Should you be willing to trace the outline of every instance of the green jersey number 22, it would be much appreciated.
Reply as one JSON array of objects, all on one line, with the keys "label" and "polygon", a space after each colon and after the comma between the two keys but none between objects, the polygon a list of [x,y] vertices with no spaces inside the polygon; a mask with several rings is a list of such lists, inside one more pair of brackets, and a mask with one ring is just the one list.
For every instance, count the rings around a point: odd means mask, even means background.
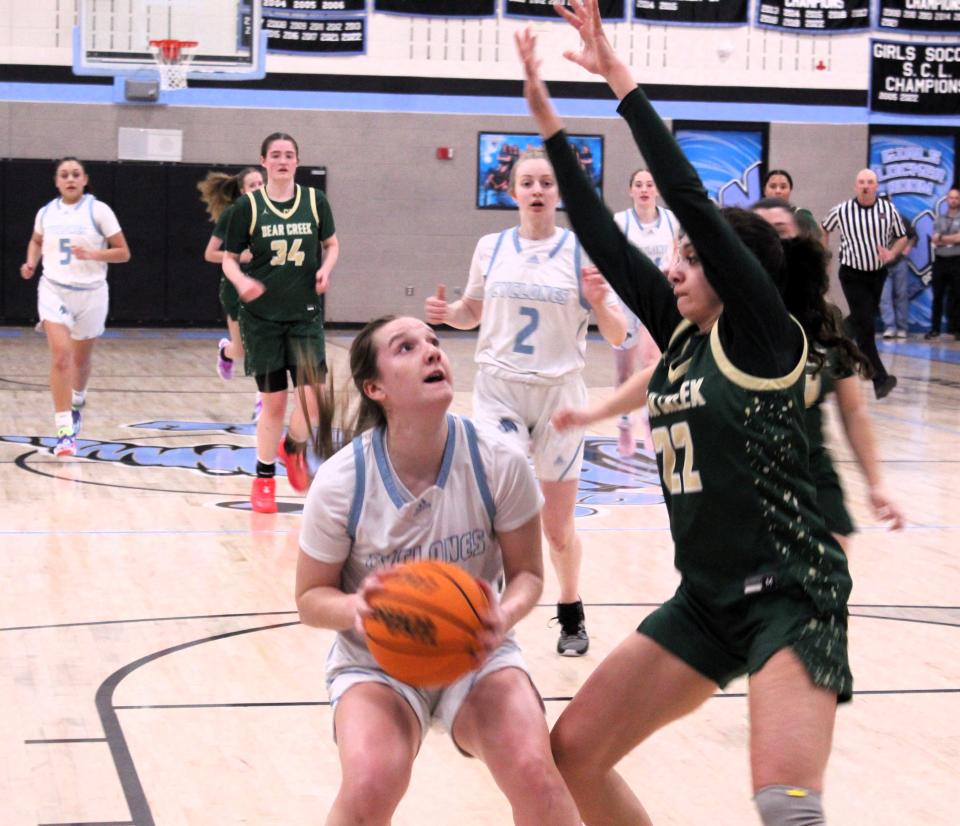
[{"label": "green jersey number 22", "polygon": [[[687,421],[679,421],[670,426],[669,430],[665,427],[657,427],[652,430],[654,449],[663,456],[662,473],[663,484],[673,495],[698,492],[702,490],[702,484],[699,472],[694,467],[694,450],[691,432]],[[681,473],[677,472],[677,453],[683,451],[683,464]]]}]

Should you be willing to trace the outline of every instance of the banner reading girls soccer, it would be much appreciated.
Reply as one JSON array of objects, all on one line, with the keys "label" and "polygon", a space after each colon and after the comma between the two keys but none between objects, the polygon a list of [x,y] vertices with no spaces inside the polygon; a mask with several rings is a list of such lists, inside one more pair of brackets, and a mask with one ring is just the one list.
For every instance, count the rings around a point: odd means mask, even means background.
[{"label": "banner reading girls soccer", "polygon": [[878,26],[882,29],[892,29],[904,31],[937,33],[942,34],[960,34],[960,0],[878,0]]},{"label": "banner reading girls soccer", "polygon": [[652,23],[714,26],[723,25],[738,26],[747,24],[747,0],[633,0],[633,18],[638,21]]},{"label": "banner reading girls soccer", "polygon": [[764,161],[767,131],[762,128],[745,128],[741,130],[727,130],[704,128],[675,124],[674,134],[679,144],[702,180],[710,198],[723,207],[747,207],[762,197],[761,171]]},{"label": "banner reading girls soccer", "polygon": [[875,132],[870,135],[869,167],[877,174],[880,192],[886,194],[905,220],[913,224],[919,238],[909,257],[909,267],[911,272],[909,320],[911,328],[930,329],[931,295],[927,287],[931,279],[932,262],[931,237],[936,216],[943,210],[947,193],[955,178],[956,145],[954,136],[949,134],[936,135],[888,133]]},{"label": "banner reading girls soccer", "polygon": [[[504,15],[509,16],[522,17],[551,18],[562,23],[561,17],[552,6],[561,5],[570,6],[569,0],[504,0]],[[626,19],[626,0],[599,0],[599,8],[601,17],[606,20],[617,21]]]},{"label": "banner reading girls soccer", "polygon": [[872,111],[929,115],[960,115],[960,43],[942,43],[871,40],[871,71],[869,105]]},{"label": "banner reading girls soccer", "polygon": [[408,15],[446,17],[493,17],[496,12],[496,0],[374,0],[374,11]]},{"label": "banner reading girls soccer", "polygon": [[870,11],[869,0],[758,0],[756,7],[756,22],[758,26],[801,32],[805,34],[829,34],[867,29],[870,25]]}]

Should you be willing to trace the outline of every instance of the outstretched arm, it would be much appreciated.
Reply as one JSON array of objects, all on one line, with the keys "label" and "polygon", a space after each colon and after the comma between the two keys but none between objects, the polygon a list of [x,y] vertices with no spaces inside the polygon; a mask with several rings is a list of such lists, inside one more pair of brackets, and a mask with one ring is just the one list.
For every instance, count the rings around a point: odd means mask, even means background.
[{"label": "outstretched arm", "polygon": [[665,346],[680,320],[670,286],[655,264],[627,241],[581,166],[562,129],[563,124],[551,102],[545,84],[539,74],[540,62],[536,55],[536,37],[527,29],[515,36],[518,52],[524,66],[525,78],[524,91],[529,107],[544,141],[573,228],[588,255],[623,301],[644,322],[661,348]]}]

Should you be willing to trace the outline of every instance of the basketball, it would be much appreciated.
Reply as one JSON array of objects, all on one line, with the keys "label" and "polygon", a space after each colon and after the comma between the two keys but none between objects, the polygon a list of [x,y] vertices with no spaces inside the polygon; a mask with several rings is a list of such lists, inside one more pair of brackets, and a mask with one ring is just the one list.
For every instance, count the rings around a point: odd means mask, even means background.
[{"label": "basketball", "polygon": [[392,677],[414,686],[434,688],[447,685],[477,666],[475,635],[481,627],[480,614],[488,603],[486,595],[475,578],[454,564],[432,561],[420,561],[397,566],[384,575],[383,589],[369,599],[373,614],[364,619],[368,648],[380,666]]}]

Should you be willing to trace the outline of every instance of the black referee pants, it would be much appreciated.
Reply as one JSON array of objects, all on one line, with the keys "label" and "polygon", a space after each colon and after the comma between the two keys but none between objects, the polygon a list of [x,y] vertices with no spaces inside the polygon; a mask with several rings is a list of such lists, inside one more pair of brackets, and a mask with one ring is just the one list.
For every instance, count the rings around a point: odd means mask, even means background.
[{"label": "black referee pants", "polygon": [[839,270],[839,277],[842,289],[849,307],[848,325],[853,338],[874,369],[873,382],[875,387],[883,383],[889,375],[880,359],[875,340],[875,321],[879,311],[879,303],[887,272],[886,267],[873,271],[860,270],[841,264]]}]

